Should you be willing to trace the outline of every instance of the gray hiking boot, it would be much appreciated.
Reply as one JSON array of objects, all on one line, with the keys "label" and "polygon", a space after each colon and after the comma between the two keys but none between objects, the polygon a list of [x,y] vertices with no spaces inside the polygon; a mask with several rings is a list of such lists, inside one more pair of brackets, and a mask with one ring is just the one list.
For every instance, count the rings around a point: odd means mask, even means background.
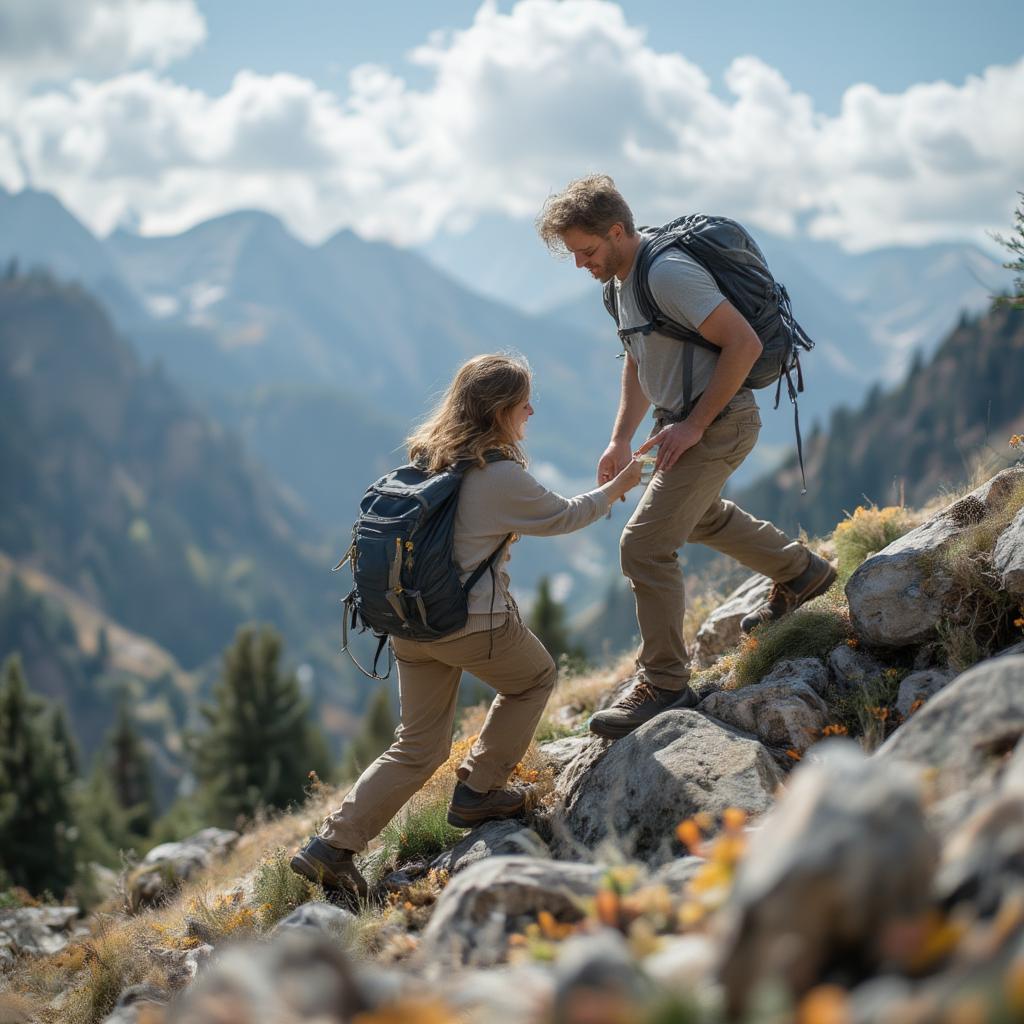
[{"label": "gray hiking boot", "polygon": [[325,890],[343,890],[362,898],[367,896],[368,888],[365,880],[355,865],[352,851],[340,849],[331,845],[319,837],[314,837],[292,856],[290,866],[293,871],[313,882],[322,885]]},{"label": "gray hiking boot", "polygon": [[479,793],[461,781],[456,784],[447,814],[447,823],[460,828],[471,828],[489,820],[515,817],[526,809],[526,791],[515,787],[493,790],[487,793]]},{"label": "gray hiking boot", "polygon": [[698,697],[688,685],[682,691],[657,688],[642,680],[638,680],[627,693],[609,708],[595,714],[588,723],[590,731],[604,738],[616,739],[626,735],[664,711],[673,708],[686,708],[695,706],[698,702]]},{"label": "gray hiking boot", "polygon": [[740,628],[743,633],[749,633],[757,626],[777,620],[810,600],[823,594],[832,586],[837,576],[837,570],[824,559],[812,553],[808,568],[795,579],[787,582],[774,584],[765,603],[746,615],[741,621]]}]

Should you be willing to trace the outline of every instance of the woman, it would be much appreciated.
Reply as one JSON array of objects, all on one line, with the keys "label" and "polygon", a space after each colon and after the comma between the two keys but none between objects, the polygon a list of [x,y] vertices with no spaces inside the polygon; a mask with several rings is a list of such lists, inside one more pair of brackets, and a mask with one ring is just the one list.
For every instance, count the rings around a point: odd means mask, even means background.
[{"label": "woman", "polygon": [[[290,865],[296,872],[327,887],[366,894],[366,884],[352,859],[364,847],[449,757],[461,673],[467,670],[497,691],[482,730],[460,769],[448,813],[449,823],[468,828],[490,819],[516,816],[525,806],[525,792],[505,784],[529,745],[557,675],[552,657],[524,623],[509,590],[509,575],[503,570],[483,575],[469,593],[467,625],[438,640],[427,642],[391,637],[398,670],[401,719],[393,745],[363,772],[338,809],[326,818],[319,834],[294,855]],[[533,408],[530,403],[531,373],[525,360],[505,355],[483,355],[470,360],[459,371],[433,415],[408,440],[409,459],[435,472],[468,457],[477,463],[463,475],[455,521],[454,556],[464,580],[511,534],[549,536],[573,532],[595,521],[640,481],[641,465],[635,461],[602,487],[570,499],[548,490],[529,474],[521,446]],[[498,451],[505,457],[498,461],[485,460],[485,453]]]}]

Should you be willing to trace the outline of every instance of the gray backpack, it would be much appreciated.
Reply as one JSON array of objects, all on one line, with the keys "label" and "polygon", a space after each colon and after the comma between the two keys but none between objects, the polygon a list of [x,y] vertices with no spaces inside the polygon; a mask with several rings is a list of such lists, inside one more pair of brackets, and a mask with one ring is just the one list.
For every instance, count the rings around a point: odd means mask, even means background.
[{"label": "gray backpack", "polygon": [[[729,218],[694,214],[679,218],[659,228],[639,228],[643,238],[635,266],[636,295],[646,323],[633,329],[619,330],[620,337],[628,346],[630,335],[655,331],[684,342],[684,405],[680,419],[688,416],[696,399],[692,394],[693,345],[718,352],[718,348],[698,333],[670,319],[658,306],[649,286],[649,271],[655,259],[670,248],[680,248],[709,272],[722,293],[750,323],[764,347],[744,384],[755,389],[776,385],[775,408],[779,406],[783,378],[793,407],[799,462],[806,492],[797,399],[804,389],[799,350],[810,351],[815,345],[794,317],[786,287],[776,282],[757,243],[741,225]],[[617,296],[613,280],[604,285],[604,304],[618,326]]]}]

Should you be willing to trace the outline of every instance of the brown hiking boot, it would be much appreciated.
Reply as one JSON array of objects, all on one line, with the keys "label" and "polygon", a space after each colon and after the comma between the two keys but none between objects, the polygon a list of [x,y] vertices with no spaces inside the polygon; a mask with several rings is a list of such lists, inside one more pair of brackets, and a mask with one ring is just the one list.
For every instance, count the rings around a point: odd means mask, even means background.
[{"label": "brown hiking boot", "polygon": [[681,690],[667,690],[655,687],[643,680],[638,680],[628,692],[609,708],[593,715],[589,724],[590,731],[604,738],[616,739],[626,735],[664,711],[673,708],[686,708],[695,706],[698,702],[698,697],[688,685]]},{"label": "brown hiking boot", "polygon": [[811,553],[810,564],[798,577],[786,583],[775,583],[771,589],[767,601],[741,619],[740,628],[743,633],[748,633],[761,624],[777,620],[810,600],[823,594],[831,587],[837,576],[837,570],[825,559]]},{"label": "brown hiking boot", "polygon": [[343,890],[363,898],[367,896],[368,888],[365,880],[354,863],[353,852],[332,846],[320,837],[314,837],[291,858],[290,867],[296,873],[315,883],[323,886],[325,890]]},{"label": "brown hiking boot", "polygon": [[447,823],[460,828],[471,828],[489,820],[515,817],[526,808],[526,790],[513,787],[495,790],[485,793],[479,793],[461,781],[456,784],[447,814]]}]

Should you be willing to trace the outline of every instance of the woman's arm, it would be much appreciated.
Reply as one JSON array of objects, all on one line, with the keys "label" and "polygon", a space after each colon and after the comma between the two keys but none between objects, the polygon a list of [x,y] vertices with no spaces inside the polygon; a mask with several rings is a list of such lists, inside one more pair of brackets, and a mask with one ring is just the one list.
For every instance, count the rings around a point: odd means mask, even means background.
[{"label": "woman's arm", "polygon": [[463,496],[463,502],[469,499],[469,507],[460,506],[460,514],[481,519],[494,527],[494,532],[542,536],[550,536],[571,533],[588,525],[606,513],[612,502],[618,499],[639,482],[642,465],[634,460],[609,482],[594,490],[568,499],[546,488],[521,466],[511,461],[491,463],[481,474],[476,486]]}]

